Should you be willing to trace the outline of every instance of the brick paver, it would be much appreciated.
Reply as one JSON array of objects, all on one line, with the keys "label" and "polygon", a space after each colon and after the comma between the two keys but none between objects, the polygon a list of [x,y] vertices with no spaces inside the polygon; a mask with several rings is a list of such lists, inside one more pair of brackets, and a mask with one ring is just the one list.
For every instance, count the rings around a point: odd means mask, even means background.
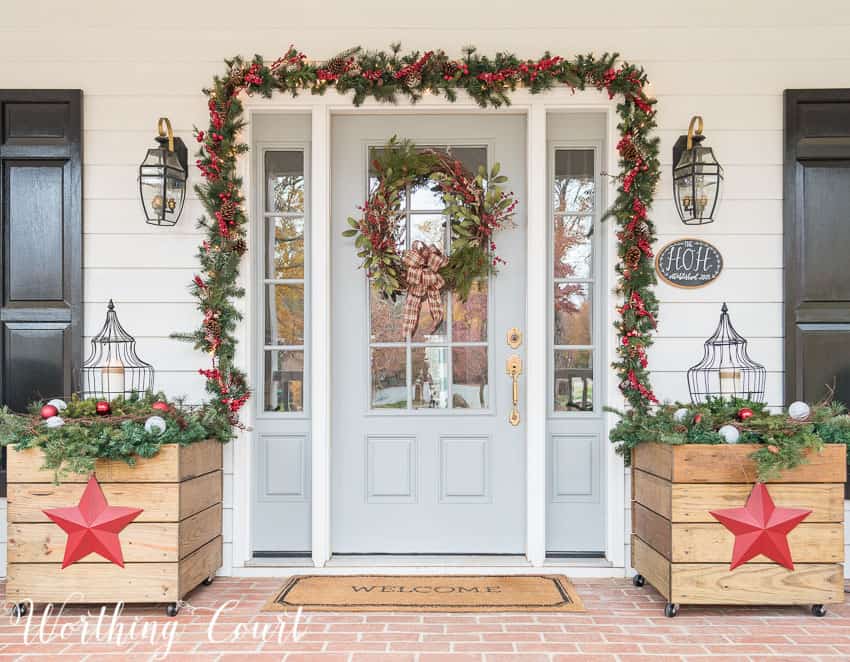
[{"label": "brick paver", "polygon": [[[683,607],[674,620],[663,617],[663,600],[651,587],[634,588],[628,580],[588,579],[574,582],[588,610],[584,613],[475,614],[403,613],[303,613],[298,621],[297,640],[292,639],[294,615],[259,611],[283,581],[279,579],[218,578],[213,585],[195,590],[176,619],[167,618],[161,606],[129,606],[113,624],[111,606],[96,631],[98,610],[73,607],[43,620],[40,606],[22,622],[0,617],[0,662],[12,660],[74,662],[166,660],[170,662],[235,662],[283,660],[289,662],[577,662],[582,660],[624,662],[635,660],[724,662],[850,660],[850,604],[830,606],[826,618],[815,618],[803,607],[757,608]],[[113,641],[102,641],[111,625]],[[86,632],[82,630],[81,617],[88,616]],[[114,639],[119,626],[124,640]]]}]

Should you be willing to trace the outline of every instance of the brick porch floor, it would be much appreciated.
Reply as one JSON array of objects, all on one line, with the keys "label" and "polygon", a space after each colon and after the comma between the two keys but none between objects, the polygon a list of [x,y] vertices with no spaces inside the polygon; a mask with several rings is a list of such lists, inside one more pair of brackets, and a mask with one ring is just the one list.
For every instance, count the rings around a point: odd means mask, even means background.
[{"label": "brick porch floor", "polygon": [[[649,587],[635,589],[627,579],[579,579],[574,582],[589,611],[582,614],[519,614],[315,613],[305,615],[299,628],[300,640],[278,643],[275,631],[265,642],[248,632],[238,640],[212,644],[206,635],[213,611],[227,600],[239,600],[238,607],[221,615],[213,632],[217,641],[232,638],[235,627],[251,628],[276,624],[276,614],[259,612],[262,605],[282,583],[280,579],[218,578],[211,587],[202,587],[189,596],[187,605],[175,620],[165,617],[163,607],[133,607],[126,609],[120,621],[127,631],[136,619],[137,640],[119,645],[80,641],[80,632],[68,633],[66,640],[24,643],[25,627],[0,618],[0,660],[147,660],[165,647],[162,639],[142,641],[138,635],[141,625],[176,628],[168,661],[187,660],[198,662],[249,659],[324,662],[475,662],[605,660],[625,662],[645,658],[653,660],[777,660],[850,660],[850,604],[831,606],[826,618],[814,618],[805,608],[715,608],[683,607],[678,617],[669,620],[662,615],[663,599]],[[86,610],[74,607],[60,619],[50,618],[44,636],[58,635],[61,624],[77,622]],[[38,608],[29,637],[37,638],[41,612]]]}]

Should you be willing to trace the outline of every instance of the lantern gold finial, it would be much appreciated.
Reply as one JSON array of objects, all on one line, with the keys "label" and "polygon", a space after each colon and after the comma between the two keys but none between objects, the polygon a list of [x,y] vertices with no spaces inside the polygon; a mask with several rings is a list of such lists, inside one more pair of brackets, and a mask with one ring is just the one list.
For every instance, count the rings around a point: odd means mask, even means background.
[{"label": "lantern gold finial", "polygon": [[687,138],[687,149],[689,150],[693,149],[693,141],[694,135],[702,136],[704,124],[703,123],[703,119],[700,115],[696,115],[691,118],[688,129]]},{"label": "lantern gold finial", "polygon": [[158,120],[158,133],[159,137],[168,137],[168,148],[169,152],[174,152],[174,139],[172,127],[170,120],[166,117],[160,117]]}]

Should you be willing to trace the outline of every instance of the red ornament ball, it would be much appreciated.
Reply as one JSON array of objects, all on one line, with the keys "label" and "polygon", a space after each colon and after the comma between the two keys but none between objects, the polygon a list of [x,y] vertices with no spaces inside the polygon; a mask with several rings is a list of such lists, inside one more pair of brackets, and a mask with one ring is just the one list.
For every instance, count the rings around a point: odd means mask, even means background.
[{"label": "red ornament ball", "polygon": [[41,408],[40,413],[42,419],[48,419],[58,415],[59,411],[54,405],[46,404]]},{"label": "red ornament ball", "polygon": [[98,401],[96,404],[96,413],[101,416],[105,416],[111,413],[111,404],[107,401]]},{"label": "red ornament ball", "polygon": [[740,409],[737,414],[740,421],[744,421],[748,420],[754,416],[754,411],[750,408],[745,407]]},{"label": "red ornament ball", "polygon": [[158,401],[151,404],[152,409],[159,411],[166,412],[170,411],[170,405],[166,402],[162,401]]},{"label": "red ornament ball", "polygon": [[703,415],[700,413],[698,413],[694,415],[693,420],[693,424],[697,424],[701,423],[703,419]]}]

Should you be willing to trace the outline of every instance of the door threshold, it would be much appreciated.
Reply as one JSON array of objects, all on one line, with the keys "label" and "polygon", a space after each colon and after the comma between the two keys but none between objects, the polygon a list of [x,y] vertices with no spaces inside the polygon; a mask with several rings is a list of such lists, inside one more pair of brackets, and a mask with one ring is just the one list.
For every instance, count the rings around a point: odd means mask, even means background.
[{"label": "door threshold", "polygon": [[465,567],[469,566],[484,567],[500,567],[511,566],[518,567],[530,565],[525,555],[452,554],[336,554],[327,562],[326,567],[347,567],[358,566],[370,568],[376,566],[409,567]]},{"label": "door threshold", "polygon": [[[533,567],[524,555],[411,555],[401,554],[347,555],[334,555],[323,567],[332,570],[374,570],[378,568],[405,568],[409,569],[436,568],[468,569],[472,572],[480,572],[484,569],[501,569],[508,572],[512,569],[520,569],[529,570]],[[592,557],[571,557],[569,558],[547,558],[542,567],[551,570],[562,568],[578,568],[595,569],[614,568],[606,558]],[[310,557],[273,557],[251,558],[245,564],[245,568],[314,568],[314,563]]]}]

